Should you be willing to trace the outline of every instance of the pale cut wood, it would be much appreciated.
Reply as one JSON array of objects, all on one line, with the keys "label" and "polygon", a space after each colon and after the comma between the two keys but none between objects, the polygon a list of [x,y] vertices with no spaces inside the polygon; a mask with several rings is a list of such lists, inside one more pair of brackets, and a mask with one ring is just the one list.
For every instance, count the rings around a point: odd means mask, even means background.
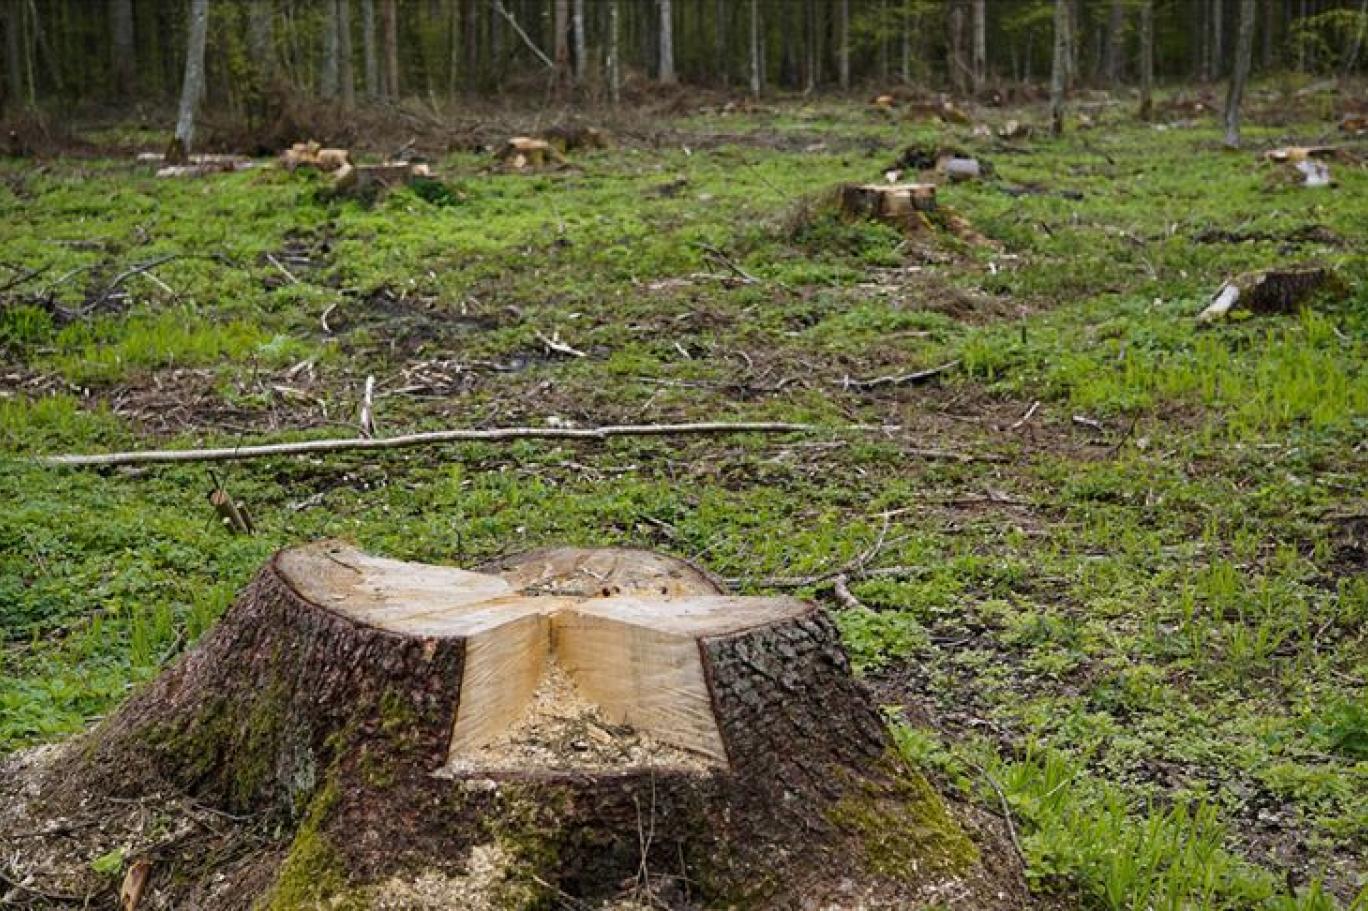
[{"label": "pale cut wood", "polygon": [[578,610],[554,618],[556,657],[585,697],[600,706],[608,720],[646,731],[666,743],[706,756],[725,765],[726,753],[712,707],[712,701],[704,675],[697,639]]},{"label": "pale cut wood", "polygon": [[403,635],[463,640],[464,654],[459,700],[448,754],[452,762],[498,738],[525,710],[553,661],[559,664],[584,697],[598,706],[610,722],[630,725],[668,744],[725,764],[726,751],[713,710],[713,698],[703,666],[701,642],[806,616],[813,609],[796,599],[722,596],[708,578],[662,556],[623,550],[591,551],[564,548],[520,561],[507,576],[374,557],[340,542],[321,542],[283,552],[276,563],[283,579],[306,600],[354,621]]}]

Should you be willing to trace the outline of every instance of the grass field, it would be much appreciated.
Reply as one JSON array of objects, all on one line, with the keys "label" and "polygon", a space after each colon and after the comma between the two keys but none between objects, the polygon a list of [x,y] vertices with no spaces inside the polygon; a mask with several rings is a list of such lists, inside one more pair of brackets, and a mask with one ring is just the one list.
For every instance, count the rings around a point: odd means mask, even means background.
[{"label": "grass field", "polygon": [[[746,115],[697,114],[541,175],[492,172],[488,156],[457,152],[434,162],[443,185],[395,191],[371,206],[329,199],[321,178],[272,170],[164,181],[125,158],[0,161],[0,286],[42,268],[0,294],[0,751],[77,733],[197,639],[273,548],[328,534],[395,557],[468,565],[546,542],[639,545],[695,559],[750,593],[786,587],[831,605],[857,666],[887,708],[902,748],[943,787],[997,810],[1009,804],[1033,886],[1046,902],[1094,908],[1368,908],[1368,170],[1337,164],[1335,189],[1281,184],[1256,151],[1324,133],[1325,121],[1247,127],[1245,152],[1223,151],[1214,122],[1155,129],[1108,108],[1095,130],[1005,144],[952,129],[885,121],[856,106],[794,104]],[[897,426],[886,432],[482,445],[193,466],[92,471],[40,467],[31,454],[353,435],[366,376],[376,377],[379,433],[441,427],[767,419]],[[840,221],[819,205],[819,194],[843,181],[877,180],[904,145],[965,147],[995,165],[994,179],[942,187],[941,201],[968,218],[993,246]],[[1227,275],[1304,259],[1333,264],[1344,285],[1298,312],[1200,326],[1194,316]],[[250,508],[260,533],[238,538],[215,524],[206,496],[217,479]],[[954,362],[931,384],[862,387],[846,383]],[[840,607],[828,578],[854,566],[856,607]],[[586,356],[560,356],[538,338],[554,335]]]}]

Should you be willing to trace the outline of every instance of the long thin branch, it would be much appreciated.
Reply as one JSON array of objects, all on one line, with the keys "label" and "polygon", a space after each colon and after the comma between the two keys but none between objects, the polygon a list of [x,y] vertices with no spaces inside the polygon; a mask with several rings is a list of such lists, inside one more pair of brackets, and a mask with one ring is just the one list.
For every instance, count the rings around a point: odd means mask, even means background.
[{"label": "long thin branch", "polygon": [[823,428],[812,424],[777,422],[705,422],[680,424],[617,425],[590,428],[526,427],[486,429],[457,429],[416,433],[391,437],[327,439],[209,449],[132,451],[97,454],[70,454],[42,457],[38,461],[46,465],[95,466],[241,460],[265,457],[361,450],[395,449],[454,442],[499,442],[523,439],[572,439],[603,440],[611,437],[745,433],[798,433],[824,430],[890,430],[894,428],[857,425],[835,428]]},{"label": "long thin branch", "polygon": [[501,0],[493,0],[494,9],[505,18],[527,46],[541,61],[549,69],[555,70],[555,64],[532,40],[517,21],[515,17],[505,8]]}]

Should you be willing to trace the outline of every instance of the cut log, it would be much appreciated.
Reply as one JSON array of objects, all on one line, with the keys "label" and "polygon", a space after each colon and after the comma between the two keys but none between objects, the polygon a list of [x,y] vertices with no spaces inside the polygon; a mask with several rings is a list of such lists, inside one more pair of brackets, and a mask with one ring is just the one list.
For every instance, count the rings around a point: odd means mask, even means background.
[{"label": "cut log", "polygon": [[1337,283],[1334,273],[1324,266],[1310,265],[1245,273],[1226,282],[1213,296],[1207,307],[1199,315],[1199,320],[1208,321],[1220,318],[1237,309],[1257,314],[1284,313],[1294,311],[1312,295]]},{"label": "cut log", "polygon": [[[200,804],[277,820],[291,841],[233,869],[233,907],[410,907],[396,898],[419,877],[437,878],[454,889],[447,908],[526,907],[567,896],[577,908],[610,901],[628,884],[676,877],[702,906],[907,908],[950,897],[962,908],[1021,908],[1025,894],[1018,876],[995,858],[985,861],[926,781],[899,761],[877,711],[854,679],[830,619],[795,598],[730,597],[705,573],[682,561],[637,551],[558,549],[517,557],[477,572],[377,558],[333,541],[278,553],[201,643],[86,737],[61,751],[22,792],[46,813],[83,812],[122,798],[178,791]],[[224,876],[188,840],[160,848],[176,907],[197,906]]]}]

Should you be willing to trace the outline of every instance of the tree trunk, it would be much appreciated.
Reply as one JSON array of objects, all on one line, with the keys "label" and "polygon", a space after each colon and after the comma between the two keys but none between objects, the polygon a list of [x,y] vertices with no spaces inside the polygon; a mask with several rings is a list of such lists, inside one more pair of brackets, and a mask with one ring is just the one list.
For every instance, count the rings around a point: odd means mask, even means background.
[{"label": "tree trunk", "polygon": [[987,76],[986,53],[986,0],[973,0],[972,11],[972,28],[973,32],[972,65],[973,93],[977,96],[984,90]]},{"label": "tree trunk", "polygon": [[1354,35],[1350,46],[1341,69],[1341,79],[1348,79],[1357,65],[1357,61],[1363,45],[1365,34],[1368,30],[1368,0],[1360,0],[1357,12],[1357,20],[1353,27]]},{"label": "tree trunk", "polygon": [[749,75],[751,96],[757,98],[761,95],[761,68],[760,63],[761,47],[759,23],[759,0],[749,0]]},{"label": "tree trunk", "polygon": [[1139,69],[1140,95],[1139,118],[1148,121],[1153,117],[1153,65],[1154,61],[1153,36],[1153,0],[1141,0],[1139,11]]},{"label": "tree trunk", "polygon": [[713,32],[713,49],[714,65],[720,81],[723,86],[729,86],[731,72],[727,52],[728,47],[727,38],[728,13],[729,11],[728,0],[716,0],[714,7]]},{"label": "tree trunk", "polygon": [[400,96],[400,75],[398,51],[398,15],[395,0],[381,0],[380,17],[381,21],[382,63],[383,70],[381,79],[384,97],[397,100]]},{"label": "tree trunk", "polygon": [[965,4],[968,0],[951,0],[949,15],[950,38],[949,45],[949,65],[952,87],[957,94],[964,95],[969,89],[969,66],[966,58],[965,43]]},{"label": "tree trunk", "polygon": [[1065,97],[1067,74],[1069,66],[1069,17],[1068,0],[1055,0],[1053,23],[1054,32],[1050,103],[1051,111],[1051,133],[1057,136],[1063,133],[1065,112]]},{"label": "tree trunk", "polygon": [[659,19],[659,55],[658,78],[661,84],[672,85],[677,82],[674,59],[673,17],[672,0],[657,0]]},{"label": "tree trunk", "polygon": [[339,83],[339,45],[338,0],[323,0],[324,18],[322,28],[322,53],[319,72],[318,93],[322,98],[331,100],[337,98]]},{"label": "tree trunk", "polygon": [[904,85],[910,85],[912,80],[912,57],[911,48],[912,44],[911,37],[912,28],[910,11],[905,8],[900,11],[901,20],[900,29],[900,37],[901,77]]},{"label": "tree trunk", "polygon": [[588,47],[586,29],[585,0],[573,0],[572,25],[574,36],[574,68],[575,80],[577,84],[583,84],[586,78],[588,61]]},{"label": "tree trunk", "polygon": [[838,13],[838,77],[839,85],[842,91],[848,90],[850,86],[850,17],[849,0],[839,0]]},{"label": "tree trunk", "polygon": [[380,82],[379,64],[376,41],[374,0],[361,0],[362,38],[363,62],[366,97],[373,99],[381,97],[383,92]]},{"label": "tree trunk", "polygon": [[1124,47],[1125,0],[1112,0],[1110,10],[1106,40],[1104,66],[1105,76],[1109,85],[1114,88],[1120,83],[1122,54]]},{"label": "tree trunk", "polygon": [[620,103],[620,88],[621,84],[620,61],[620,17],[619,0],[608,0],[608,31],[607,72],[610,96],[612,103],[616,105]]},{"label": "tree trunk", "polygon": [[[277,553],[198,645],[89,734],[28,771],[22,794],[50,818],[23,820],[27,838],[60,839],[59,813],[128,819],[127,797],[155,801],[173,791],[220,812],[214,834],[249,813],[251,831],[297,831],[287,850],[255,850],[254,866],[214,902],[201,897],[240,862],[215,839],[173,839],[159,849],[158,868],[181,872],[165,881],[167,907],[217,907],[231,894],[236,906],[405,907],[415,871],[448,871],[462,898],[449,907],[494,907],[490,888],[453,870],[503,856],[492,882],[502,907],[531,907],[564,897],[578,907],[598,907],[649,869],[653,888],[670,875],[682,876],[698,906],[908,908],[953,891],[965,908],[1021,908],[1027,892],[1007,849],[975,848],[929,783],[900,760],[875,706],[852,675],[835,626],[825,613],[793,598],[729,598],[706,573],[682,561],[640,551],[559,549],[526,554],[477,572],[378,559],[332,541]],[[310,900],[277,901],[300,875],[293,888]],[[0,782],[6,800],[15,793],[8,767]]]},{"label": "tree trunk", "polygon": [[6,98],[9,107],[16,108],[23,106],[25,96],[23,58],[22,16],[21,9],[15,4],[6,4],[0,12],[0,24],[5,30]]},{"label": "tree trunk", "polygon": [[563,86],[569,79],[570,71],[569,0],[553,0],[552,9],[552,54],[554,66],[554,79],[557,86]]},{"label": "tree trunk", "polygon": [[193,147],[196,111],[205,89],[204,60],[208,21],[208,0],[191,0],[185,67],[176,129],[173,141],[166,157],[169,164],[181,164],[185,162]]},{"label": "tree trunk", "polygon": [[1225,112],[1225,145],[1230,148],[1238,148],[1240,143],[1240,109],[1246,84],[1251,68],[1256,11],[1255,0],[1240,0],[1236,49]]},{"label": "tree trunk", "polygon": [[127,97],[134,91],[136,74],[136,57],[132,0],[110,0],[111,38],[111,47],[113,56],[115,91],[121,97]]},{"label": "tree trunk", "polygon": [[1224,43],[1224,0],[1211,0],[1211,79],[1220,79],[1225,72]]},{"label": "tree trunk", "polygon": [[249,10],[248,33],[248,40],[253,66],[260,84],[258,89],[264,93],[273,77],[274,65],[274,12],[271,0],[253,0]]},{"label": "tree trunk", "polygon": [[1279,0],[1263,0],[1263,8],[1264,14],[1261,40],[1261,65],[1266,72],[1272,70],[1274,58],[1274,37],[1278,18],[1277,13]]},{"label": "tree trunk", "polygon": [[338,76],[340,87],[340,98],[344,109],[352,109],[355,105],[355,87],[350,0],[337,0],[338,50]]}]

